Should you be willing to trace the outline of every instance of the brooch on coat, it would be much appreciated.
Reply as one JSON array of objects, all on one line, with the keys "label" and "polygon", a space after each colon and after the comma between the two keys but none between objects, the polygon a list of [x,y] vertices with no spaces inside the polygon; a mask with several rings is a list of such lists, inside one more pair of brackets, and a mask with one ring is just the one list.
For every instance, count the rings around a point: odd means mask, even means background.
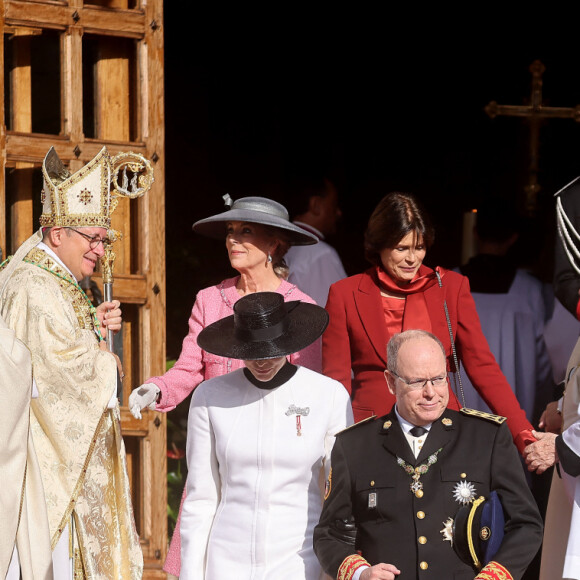
[{"label": "brooch on coat", "polygon": [[291,404],[285,413],[286,416],[290,416],[294,414],[296,415],[296,424],[297,436],[302,436],[301,416],[308,416],[311,408],[307,407],[302,408],[292,404]]}]

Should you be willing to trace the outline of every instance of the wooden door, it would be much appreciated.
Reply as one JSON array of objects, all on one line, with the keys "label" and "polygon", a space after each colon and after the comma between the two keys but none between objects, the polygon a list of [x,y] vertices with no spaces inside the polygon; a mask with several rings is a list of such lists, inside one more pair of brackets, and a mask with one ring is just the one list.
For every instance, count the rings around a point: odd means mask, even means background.
[{"label": "wooden door", "polygon": [[[124,239],[116,245],[114,296],[121,301],[125,320],[121,337],[117,341],[125,372],[122,419],[136,519],[146,563],[145,579],[166,578],[161,569],[167,551],[166,485],[166,423],[164,414],[145,413],[142,421],[135,420],[125,407],[131,389],[165,369],[164,124],[163,97],[163,0],[0,0],[1,23],[4,36],[2,47],[3,84],[1,90],[0,177],[0,247],[5,258],[37,229],[40,212],[41,162],[52,145],[73,172],[90,160],[105,144],[112,156],[122,150],[140,153],[152,160],[156,180],[150,192],[138,200],[122,199],[113,216],[113,228],[123,232]],[[92,277],[102,289],[99,272]]]}]

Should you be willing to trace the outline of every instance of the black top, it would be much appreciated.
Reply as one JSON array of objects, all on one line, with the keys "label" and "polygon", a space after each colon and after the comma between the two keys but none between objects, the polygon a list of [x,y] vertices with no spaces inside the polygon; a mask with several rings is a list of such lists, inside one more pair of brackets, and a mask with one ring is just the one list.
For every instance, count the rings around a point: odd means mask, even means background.
[{"label": "black top", "polygon": [[293,377],[297,371],[297,367],[287,361],[284,365],[270,381],[261,381],[256,378],[246,366],[243,370],[244,375],[252,384],[261,389],[270,390],[278,387],[285,383]]}]

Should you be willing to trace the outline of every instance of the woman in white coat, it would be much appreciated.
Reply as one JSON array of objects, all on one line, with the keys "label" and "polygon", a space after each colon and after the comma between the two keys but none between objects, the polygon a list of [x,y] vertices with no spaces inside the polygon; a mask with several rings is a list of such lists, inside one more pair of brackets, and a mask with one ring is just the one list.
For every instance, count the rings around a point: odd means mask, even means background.
[{"label": "woman in white coat", "polygon": [[226,578],[247,579],[285,578],[319,580],[321,569],[312,548],[312,534],[322,508],[322,481],[328,481],[330,455],[336,433],[352,423],[352,412],[348,394],[341,384],[303,367],[292,365],[285,357],[313,343],[327,327],[328,315],[321,307],[301,302],[285,302],[278,293],[260,292],[243,297],[234,306],[234,315],[218,321],[205,328],[197,337],[201,348],[217,355],[243,360],[246,367],[202,383],[193,394],[188,422],[187,456],[189,472],[181,522],[181,580]]}]

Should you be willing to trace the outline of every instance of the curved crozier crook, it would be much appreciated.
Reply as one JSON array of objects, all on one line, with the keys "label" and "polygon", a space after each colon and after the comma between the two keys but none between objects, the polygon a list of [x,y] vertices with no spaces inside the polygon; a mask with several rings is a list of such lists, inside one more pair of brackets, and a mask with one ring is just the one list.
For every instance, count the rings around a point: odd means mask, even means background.
[{"label": "curved crozier crook", "polygon": [[120,153],[111,159],[112,169],[112,188],[117,195],[127,197],[132,199],[140,197],[150,190],[154,181],[154,171],[149,161],[143,155],[130,152],[125,153]]}]

